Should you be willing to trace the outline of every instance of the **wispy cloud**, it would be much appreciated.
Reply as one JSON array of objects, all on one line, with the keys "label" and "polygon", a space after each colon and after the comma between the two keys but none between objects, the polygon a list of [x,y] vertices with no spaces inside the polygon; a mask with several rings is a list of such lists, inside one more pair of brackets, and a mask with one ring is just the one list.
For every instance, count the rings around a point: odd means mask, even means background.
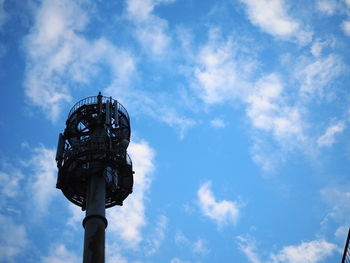
[{"label": "wispy cloud", "polygon": [[175,128],[178,132],[181,139],[183,139],[188,129],[196,125],[197,123],[196,121],[188,117],[179,115],[174,109],[165,107],[164,106],[163,110],[160,110],[159,117],[162,121],[166,123],[171,127]]},{"label": "wispy cloud", "polygon": [[194,77],[192,85],[193,88],[198,95],[205,103],[210,104],[219,103],[231,100],[237,96],[241,87],[239,84],[240,78],[238,75],[236,63],[234,59],[233,48],[233,42],[230,38],[226,41],[221,40],[217,29],[211,29],[209,32],[209,39],[208,43],[200,48],[196,60],[196,64],[194,68]]},{"label": "wispy cloud", "polygon": [[228,124],[227,122],[222,119],[218,118],[216,118],[210,121],[210,125],[215,128],[225,128]]},{"label": "wispy cloud", "polygon": [[[296,147],[300,147],[300,143],[306,141],[305,124],[302,115],[304,109],[302,104],[292,100],[288,94],[286,85],[282,82],[283,77],[276,73],[264,74],[255,81],[253,75],[257,63],[249,55],[245,56],[246,61],[241,61],[240,57],[243,53],[238,52],[240,44],[235,42],[229,38],[225,40],[220,36],[220,29],[210,28],[208,42],[200,48],[195,60],[196,61],[193,72],[192,82],[191,86],[197,96],[202,99],[205,104],[210,105],[224,103],[231,104],[237,102],[246,108],[246,114],[252,125],[256,140],[251,150],[254,161],[266,171],[271,171],[280,158],[268,158],[263,153],[262,147],[266,147],[261,143],[264,136],[271,137],[277,142],[277,146],[284,150],[293,149]],[[210,123],[215,127],[223,127],[226,123],[216,120]]]},{"label": "wispy cloud", "polygon": [[329,147],[333,145],[335,141],[335,135],[342,132],[345,128],[345,123],[342,121],[340,121],[335,124],[328,127],[323,135],[318,138],[317,142],[319,146],[324,147]]},{"label": "wispy cloud", "polygon": [[241,235],[243,236],[238,236],[236,237],[239,249],[242,251],[251,263],[262,263],[257,253],[256,240],[252,237],[248,235]]},{"label": "wispy cloud", "polygon": [[209,253],[210,250],[209,249],[207,245],[205,240],[200,238],[201,239],[198,239],[194,242],[193,247],[193,252],[197,254],[205,254]]},{"label": "wispy cloud", "polygon": [[[138,143],[131,142],[128,150],[133,162],[133,168],[135,172],[134,177],[134,189],[132,194],[125,201],[123,207],[116,207],[107,210],[107,216],[109,220],[109,224],[108,228],[111,234],[115,235],[119,239],[123,241],[124,246],[132,248],[136,248],[143,239],[141,231],[146,224],[145,209],[146,196],[152,181],[151,176],[154,169],[154,157],[155,153],[153,149],[149,146],[147,142],[142,141]],[[123,221],[119,219],[123,217]]]},{"label": "wispy cloud", "polygon": [[49,255],[41,258],[41,263],[69,263],[80,262],[81,258],[75,253],[69,250],[63,244],[60,244],[53,246],[50,248]]},{"label": "wispy cloud", "polygon": [[350,36],[350,20],[347,20],[343,21],[341,25],[341,29],[342,29],[345,35]]},{"label": "wispy cloud", "polygon": [[284,263],[288,262],[299,263],[315,263],[323,261],[326,258],[331,255],[337,250],[337,246],[324,240],[315,240],[308,242],[302,242],[298,245],[285,246],[282,249],[275,253],[270,253],[269,258],[265,260],[261,260],[257,250],[255,238],[248,235],[245,235],[236,237],[239,248],[246,256],[251,263]]},{"label": "wispy cloud", "polygon": [[334,48],[336,42],[334,38],[327,38],[325,39],[314,39],[314,40],[311,45],[310,51],[313,56],[316,57],[322,57],[324,49],[329,48]]},{"label": "wispy cloud", "polygon": [[145,248],[145,253],[148,257],[149,256],[157,252],[159,249],[165,237],[165,233],[168,223],[168,219],[166,216],[162,215],[163,216],[160,216],[155,226],[154,232],[153,233],[147,241],[147,244]]},{"label": "wispy cloud", "polygon": [[[337,235],[337,231],[339,232],[338,235],[341,233],[345,234],[342,238],[342,242],[346,234],[348,228],[348,215],[350,212],[350,197],[349,184],[344,184],[346,185],[328,187],[321,189],[320,192],[322,198],[328,206],[327,212],[321,223],[322,227],[327,229],[330,225],[331,226],[335,221],[339,227],[335,232],[336,237]],[[346,230],[344,232],[344,225],[346,226]],[[343,230],[340,229],[343,228]]]},{"label": "wispy cloud", "polygon": [[299,263],[315,263],[320,262],[326,258],[334,253],[337,248],[335,245],[324,240],[315,240],[308,242],[303,242],[296,246],[287,246],[282,249],[277,253],[271,255],[271,262],[276,263],[288,262]]},{"label": "wispy cloud", "polygon": [[0,196],[2,197],[0,203],[0,205],[2,201],[7,198],[12,198],[16,196],[17,196],[20,191],[20,182],[23,178],[22,172],[19,170],[15,169],[11,169],[10,175],[8,172],[0,171]]},{"label": "wispy cloud", "polygon": [[300,93],[303,98],[312,99],[319,98],[323,98],[330,94],[332,90],[328,89],[330,83],[344,71],[344,65],[340,57],[333,54],[330,54],[326,56],[314,59],[302,58],[300,63],[296,66],[296,70],[295,75],[301,85],[300,89]]},{"label": "wispy cloud", "polygon": [[220,227],[222,227],[228,224],[236,224],[238,220],[239,216],[239,208],[243,205],[237,202],[225,200],[217,201],[211,189],[211,182],[208,181],[200,186],[197,192],[198,202],[199,207],[204,216],[208,217],[212,220]]},{"label": "wispy cloud", "polygon": [[26,74],[24,84],[26,94],[30,102],[42,108],[45,112],[48,119],[55,120],[59,115],[62,105],[72,101],[71,95],[71,91],[74,86],[85,85],[89,84],[97,75],[102,69],[102,65],[106,66],[111,70],[110,85],[119,85],[127,82],[135,67],[133,57],[127,52],[118,48],[104,38],[93,40],[89,40],[78,34],[88,26],[88,16],[84,11],[76,2],[72,1],[44,0],[38,9],[35,18],[35,23],[29,34],[25,40],[25,49],[27,54],[26,69]]},{"label": "wispy cloud", "polygon": [[82,212],[81,208],[76,205],[72,203],[70,203],[69,202],[68,207],[70,213],[70,217],[67,222],[67,224],[71,226],[75,229],[79,228],[78,227],[78,226],[81,227],[81,223],[82,223],[84,217],[84,213]]},{"label": "wispy cloud", "polygon": [[245,98],[246,108],[246,114],[251,122],[254,134],[252,147],[250,149],[253,160],[266,172],[272,172],[276,166],[284,161],[285,153],[289,151],[302,148],[307,140],[306,129],[306,125],[303,119],[303,106],[293,103],[287,94],[285,85],[278,74],[273,73],[263,76],[257,80],[248,94]]},{"label": "wispy cloud", "polygon": [[29,244],[28,238],[27,236],[27,232],[25,228],[21,223],[15,222],[9,217],[0,214],[0,262],[7,262],[11,263],[13,262],[17,262],[16,257],[22,253],[26,249]]},{"label": "wispy cloud", "polygon": [[187,132],[191,127],[196,126],[198,122],[186,114],[181,112],[178,103],[174,103],[172,97],[167,95],[163,96],[160,94],[149,93],[136,88],[128,90],[127,94],[114,86],[112,86],[106,89],[106,93],[113,96],[117,98],[122,98],[124,104],[125,100],[128,111],[133,113],[135,115],[146,115],[166,124],[175,130],[178,134],[180,139],[183,139]]},{"label": "wispy cloud", "polygon": [[157,16],[153,13],[155,7],[160,4],[174,2],[169,0],[128,0],[126,8],[126,16],[130,21],[134,23],[135,28],[134,31],[134,35],[143,48],[146,53],[151,53],[148,55],[155,55],[160,56],[164,54],[169,47],[171,41],[171,37],[167,33],[168,26],[167,21]]},{"label": "wispy cloud", "polygon": [[283,90],[284,89],[283,84],[280,79],[276,74],[270,74],[259,79],[254,86],[255,86],[250,95],[246,97],[247,109],[247,115],[251,120],[254,127],[261,130],[271,132],[277,140],[284,140],[285,138],[292,137],[298,141],[303,141],[303,124],[301,118],[300,109],[297,107],[289,106],[288,103],[284,97]]},{"label": "wispy cloud", "polygon": [[107,242],[106,247],[106,262],[113,263],[128,263],[128,262],[127,258],[122,255],[121,250],[120,244],[117,243],[119,242]]},{"label": "wispy cloud", "polygon": [[296,20],[289,15],[285,2],[282,0],[276,0],[272,1],[266,0],[240,0],[245,4],[247,11],[248,17],[252,24],[256,25],[264,31],[274,36],[282,39],[291,40],[295,39],[298,42],[302,44],[306,44],[310,42],[312,37],[312,33],[302,29],[301,23]]},{"label": "wispy cloud", "polygon": [[338,7],[338,6],[336,1],[322,0],[321,1],[317,1],[316,4],[317,9],[323,13],[330,16],[334,14]]},{"label": "wispy cloud", "polygon": [[37,213],[40,214],[47,212],[47,209],[53,198],[59,193],[53,189],[55,187],[56,181],[57,171],[55,159],[55,150],[45,148],[43,145],[39,147],[34,149],[34,153],[28,163],[31,166],[33,173],[27,189],[30,194],[32,203],[35,203],[35,208],[37,209]]},{"label": "wispy cloud", "polygon": [[206,240],[202,238],[198,238],[198,239],[194,241],[192,239],[192,241],[187,237],[180,231],[177,231],[174,239],[176,244],[184,246],[188,248],[192,251],[193,254],[208,254],[210,251],[210,249],[208,248]]},{"label": "wispy cloud", "polygon": [[172,258],[170,261],[170,263],[192,263],[190,261],[184,260],[181,259],[176,257],[177,258]]}]

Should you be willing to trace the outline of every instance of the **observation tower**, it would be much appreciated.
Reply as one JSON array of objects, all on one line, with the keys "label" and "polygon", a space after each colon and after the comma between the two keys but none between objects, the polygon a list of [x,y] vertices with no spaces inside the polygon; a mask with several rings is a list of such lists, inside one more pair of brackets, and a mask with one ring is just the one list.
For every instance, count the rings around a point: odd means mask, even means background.
[{"label": "observation tower", "polygon": [[127,151],[131,133],[129,116],[125,108],[116,100],[111,97],[104,97],[100,92],[97,96],[88,97],[76,103],[69,112],[64,132],[59,134],[56,159],[58,169],[57,188],[61,190],[67,199],[76,205],[81,207],[87,213],[82,223],[85,230],[84,237],[84,244],[83,263],[103,263],[105,251],[105,232],[108,222],[105,216],[105,209],[117,205],[121,206],[123,202],[132,191],[133,183],[133,176],[132,163]]}]

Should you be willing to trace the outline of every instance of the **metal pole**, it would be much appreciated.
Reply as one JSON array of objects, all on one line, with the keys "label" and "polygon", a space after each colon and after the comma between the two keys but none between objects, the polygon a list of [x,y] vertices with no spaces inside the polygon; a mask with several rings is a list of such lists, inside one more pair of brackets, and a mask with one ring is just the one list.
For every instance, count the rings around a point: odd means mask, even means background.
[{"label": "metal pole", "polygon": [[343,255],[342,260],[341,262],[344,263],[346,263],[350,261],[349,256],[348,258],[349,254],[348,249],[349,249],[350,233],[350,229],[349,227],[348,234],[345,246]]},{"label": "metal pole", "polygon": [[85,229],[84,238],[84,244],[83,263],[104,263],[105,257],[105,229],[107,226],[107,220],[105,217],[105,180],[102,173],[96,173],[91,175],[90,180],[88,187],[86,202],[86,216],[83,221],[83,225]]}]

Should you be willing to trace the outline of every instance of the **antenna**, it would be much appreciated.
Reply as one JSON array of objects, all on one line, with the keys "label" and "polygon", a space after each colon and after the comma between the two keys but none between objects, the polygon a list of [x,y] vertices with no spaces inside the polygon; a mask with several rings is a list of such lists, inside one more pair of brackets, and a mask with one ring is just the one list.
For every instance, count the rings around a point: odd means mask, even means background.
[{"label": "antenna", "polygon": [[105,217],[105,209],[117,205],[122,206],[124,201],[132,191],[133,183],[132,161],[126,151],[130,141],[130,120],[126,109],[118,102],[110,97],[103,97],[100,91],[97,96],[88,97],[76,103],[69,113],[64,132],[59,134],[56,158],[58,170],[57,186],[68,200],[86,210],[86,215],[83,221],[83,225],[85,230],[83,263],[104,263],[105,229],[108,223]]}]

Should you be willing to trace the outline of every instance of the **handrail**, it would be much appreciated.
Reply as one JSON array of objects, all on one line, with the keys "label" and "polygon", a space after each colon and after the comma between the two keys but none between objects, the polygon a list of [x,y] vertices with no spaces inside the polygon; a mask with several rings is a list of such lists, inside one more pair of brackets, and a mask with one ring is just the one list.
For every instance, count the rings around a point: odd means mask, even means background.
[{"label": "handrail", "polygon": [[[79,101],[72,107],[68,115],[68,119],[70,118],[73,113],[81,107],[85,105],[91,105],[98,104],[98,100],[97,96],[90,96]],[[129,115],[127,111],[123,105],[116,100],[115,100],[110,97],[102,96],[102,103],[104,104],[108,101],[112,101],[114,105],[117,105],[118,109],[118,111],[124,114],[129,121]]]},{"label": "handrail", "polygon": [[[90,137],[88,138],[84,138],[79,141],[75,144],[66,144],[65,147],[65,152],[63,156],[63,161],[66,162],[71,156],[96,151],[110,151],[120,154],[117,152],[119,151],[114,148],[115,144],[113,142],[112,144],[112,148],[110,148],[110,143],[107,139],[106,137],[97,137],[93,138],[98,140],[94,140]],[[126,152],[126,162],[128,165],[132,165],[132,161],[129,155]]]}]

